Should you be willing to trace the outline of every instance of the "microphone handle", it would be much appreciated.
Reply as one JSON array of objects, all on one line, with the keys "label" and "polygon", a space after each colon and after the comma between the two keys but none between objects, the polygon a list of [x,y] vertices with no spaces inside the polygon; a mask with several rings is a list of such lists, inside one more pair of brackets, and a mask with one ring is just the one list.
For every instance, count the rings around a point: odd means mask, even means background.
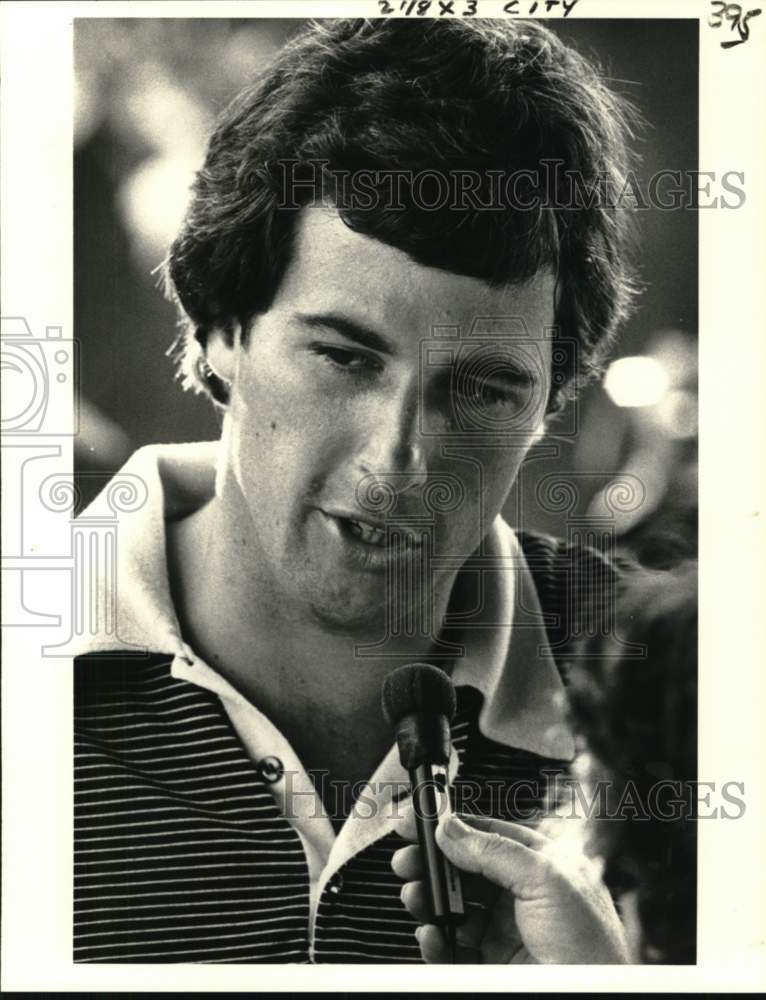
[{"label": "microphone handle", "polygon": [[413,803],[419,844],[424,866],[424,880],[426,884],[432,923],[449,929],[451,949],[454,953],[454,927],[466,918],[460,873],[438,848],[435,837],[438,818],[442,813],[451,811],[446,775],[443,768],[425,762],[409,772],[413,793]]}]

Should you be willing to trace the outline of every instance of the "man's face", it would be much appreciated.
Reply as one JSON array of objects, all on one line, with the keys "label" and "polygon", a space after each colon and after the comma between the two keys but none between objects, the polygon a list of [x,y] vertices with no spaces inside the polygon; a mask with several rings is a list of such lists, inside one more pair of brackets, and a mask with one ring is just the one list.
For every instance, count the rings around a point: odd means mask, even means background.
[{"label": "man's face", "polygon": [[291,620],[311,618],[334,630],[357,635],[401,618],[402,594],[412,604],[446,599],[460,563],[473,553],[503,505],[522,460],[540,428],[550,387],[550,343],[544,330],[554,322],[554,280],[542,274],[524,288],[491,288],[480,280],[421,266],[396,249],[348,229],[332,208],[305,209],[298,220],[294,254],[271,308],[254,321],[246,347],[216,348],[233,381],[225,437],[228,467],[223,494],[262,588]]}]

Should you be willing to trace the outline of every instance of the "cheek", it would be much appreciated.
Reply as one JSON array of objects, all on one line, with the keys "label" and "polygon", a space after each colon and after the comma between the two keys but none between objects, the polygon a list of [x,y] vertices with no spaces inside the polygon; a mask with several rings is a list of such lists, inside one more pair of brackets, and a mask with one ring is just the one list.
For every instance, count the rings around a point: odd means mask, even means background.
[{"label": "cheek", "polygon": [[443,541],[449,539],[467,554],[476,547],[496,517],[502,510],[526,452],[524,447],[507,448],[465,449],[466,458],[470,453],[470,460],[452,464],[445,471],[460,481],[464,495],[463,501],[455,511],[444,515],[440,536]]},{"label": "cheek", "polygon": [[494,462],[490,461],[486,481],[486,492],[492,499],[495,506],[502,505],[508,492],[516,478],[525,453],[516,449],[497,455]]},{"label": "cheek", "polygon": [[272,372],[267,362],[242,373],[231,401],[230,416],[233,432],[233,447],[239,480],[253,491],[274,494],[303,489],[303,481],[315,477],[339,432],[340,423],[327,413],[326,397],[283,366]]},{"label": "cheek", "polygon": [[502,509],[528,450],[528,446],[524,444],[506,448],[489,448],[477,450],[473,457],[476,464],[469,475],[464,464],[461,472],[467,493],[469,493],[469,481],[472,485],[470,492],[475,498],[473,506],[478,508],[480,504],[485,523],[489,524]]}]

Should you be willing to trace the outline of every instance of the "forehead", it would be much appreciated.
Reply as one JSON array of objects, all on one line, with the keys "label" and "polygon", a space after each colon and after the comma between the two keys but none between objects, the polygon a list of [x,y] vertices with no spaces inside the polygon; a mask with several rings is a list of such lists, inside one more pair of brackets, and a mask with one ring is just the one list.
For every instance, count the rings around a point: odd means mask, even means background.
[{"label": "forehead", "polygon": [[497,319],[516,321],[500,324],[509,337],[528,336],[543,340],[546,328],[553,324],[555,280],[550,272],[540,272],[526,284],[493,288],[481,280],[418,264],[402,251],[348,228],[334,209],[324,206],[304,207],[297,221],[293,254],[271,309],[280,312],[342,312],[379,327],[387,336],[402,342],[434,334],[434,328],[459,328],[465,336],[474,326],[488,323],[498,329]]}]

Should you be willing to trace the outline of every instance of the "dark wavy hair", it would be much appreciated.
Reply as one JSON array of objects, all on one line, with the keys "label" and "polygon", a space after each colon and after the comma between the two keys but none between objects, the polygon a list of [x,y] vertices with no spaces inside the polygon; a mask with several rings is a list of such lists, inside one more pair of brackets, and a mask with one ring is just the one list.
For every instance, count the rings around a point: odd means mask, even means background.
[{"label": "dark wavy hair", "polygon": [[[165,264],[166,284],[185,314],[176,353],[187,383],[225,403],[225,388],[203,363],[206,337],[216,327],[231,336],[238,323],[246,339],[252,319],[270,307],[289,261],[298,212],[279,207],[284,195],[284,160],[297,164],[297,173],[322,160],[327,171],[437,171],[449,177],[459,171],[512,173],[538,169],[543,161],[557,163],[554,178],[571,171],[587,191],[621,191],[628,168],[628,145],[637,118],[627,102],[609,89],[594,66],[539,23],[507,20],[429,21],[343,19],[313,22],[285,46],[271,64],[223,111],[212,135],[185,220]],[[603,198],[584,198],[574,205],[548,189],[535,208],[424,210],[410,192],[404,194],[404,208],[378,204],[374,210],[339,204],[339,216],[352,229],[401,250],[421,264],[480,279],[492,285],[524,282],[546,266],[556,273],[559,350],[554,352],[553,388],[547,411],[554,412],[600,367],[619,321],[626,315],[634,289],[626,260],[626,212]],[[309,204],[312,192],[296,191],[298,204]],[[564,204],[544,207],[551,198]]]}]

